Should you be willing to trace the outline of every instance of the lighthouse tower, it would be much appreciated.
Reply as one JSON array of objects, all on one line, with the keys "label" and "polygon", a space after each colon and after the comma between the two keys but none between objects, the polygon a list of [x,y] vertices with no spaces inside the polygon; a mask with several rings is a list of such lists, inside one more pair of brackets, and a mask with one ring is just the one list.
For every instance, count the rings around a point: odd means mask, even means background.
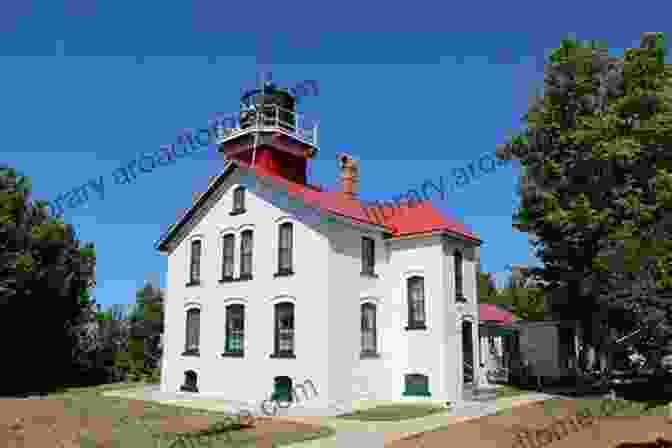
[{"label": "lighthouse tower", "polygon": [[306,125],[304,116],[296,110],[296,98],[287,91],[270,82],[266,82],[263,87],[245,92],[241,99],[241,105],[238,128],[218,129],[215,143],[225,159],[238,160],[254,166],[297,183],[305,185],[307,181],[307,160],[316,156],[318,149],[317,137],[318,133],[317,124]]}]

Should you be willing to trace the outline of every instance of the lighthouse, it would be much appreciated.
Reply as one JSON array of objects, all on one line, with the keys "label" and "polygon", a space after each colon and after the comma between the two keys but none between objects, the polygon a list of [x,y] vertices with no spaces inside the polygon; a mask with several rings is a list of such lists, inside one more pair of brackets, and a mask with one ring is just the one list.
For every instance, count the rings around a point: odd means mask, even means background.
[{"label": "lighthouse", "polygon": [[271,82],[267,82],[261,87],[244,92],[240,102],[239,127],[226,129],[218,129],[216,143],[218,150],[226,160],[237,160],[274,175],[283,177],[293,182],[304,185],[307,183],[307,160],[314,158],[318,151],[318,124],[307,124],[305,117],[296,110],[297,99],[285,89],[281,88]]}]

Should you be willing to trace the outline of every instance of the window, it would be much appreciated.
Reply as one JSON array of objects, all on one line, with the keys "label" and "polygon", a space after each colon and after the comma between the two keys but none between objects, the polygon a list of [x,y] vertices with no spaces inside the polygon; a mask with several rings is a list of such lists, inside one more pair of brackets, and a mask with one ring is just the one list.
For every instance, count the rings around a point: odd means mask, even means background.
[{"label": "window", "polygon": [[233,196],[234,200],[233,207],[231,214],[242,214],[245,210],[245,187],[240,186],[235,189]]},{"label": "window", "polygon": [[191,244],[191,250],[190,273],[190,278],[189,285],[198,285],[200,282],[200,264],[201,256],[202,244],[201,240],[194,240]]},{"label": "window", "polygon": [[253,234],[252,230],[244,230],[241,235],[241,270],[240,275],[241,279],[244,278],[248,278],[248,279],[252,277],[252,261],[253,239]]},{"label": "window", "polygon": [[463,280],[462,282],[463,274],[463,261],[461,253],[459,251],[455,251],[454,256],[454,263],[455,273],[454,271],[455,279],[455,300],[458,302],[463,302],[467,300],[463,295]]},{"label": "window", "polygon": [[416,374],[409,374],[405,376],[405,389],[402,395],[407,396],[431,396],[428,385],[428,378],[426,375]]},{"label": "window", "polygon": [[198,392],[197,381],[197,373],[192,370],[187,370],[185,374],[184,384],[180,388],[181,391]]},{"label": "window", "polygon": [[408,325],[407,329],[425,329],[426,325],[424,287],[424,278],[419,276],[414,276],[407,279],[408,309]]},{"label": "window", "polygon": [[279,226],[279,258],[278,275],[287,275],[292,273],[292,251],[293,227],[291,223],[284,223]]},{"label": "window", "polygon": [[232,280],[234,275],[234,234],[228,234],[223,237],[223,261],[222,280]]},{"label": "window", "polygon": [[375,242],[373,239],[366,237],[362,237],[362,274],[367,275],[374,276],[375,258]]},{"label": "window", "polygon": [[199,355],[199,346],[200,324],[200,309],[193,308],[187,311],[186,326],[186,336],[185,353],[182,355]]},{"label": "window", "polygon": [[376,332],[376,305],[371,303],[365,303],[361,305],[361,353],[363,356],[370,355],[377,355]]},{"label": "window", "polygon": [[283,303],[275,304],[275,352],[273,357],[294,357],[294,305],[291,303]]},{"label": "window", "polygon": [[226,330],[225,351],[224,355],[235,355],[242,356],[244,351],[244,305],[240,304],[233,304],[226,307]]}]

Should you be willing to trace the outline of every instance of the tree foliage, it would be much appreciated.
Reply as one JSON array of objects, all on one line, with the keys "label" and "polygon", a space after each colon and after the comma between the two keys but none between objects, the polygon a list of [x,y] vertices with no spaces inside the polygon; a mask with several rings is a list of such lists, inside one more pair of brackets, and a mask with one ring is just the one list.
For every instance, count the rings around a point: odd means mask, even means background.
[{"label": "tree foliage", "polygon": [[129,315],[130,333],[127,348],[116,355],[116,364],[123,369],[135,380],[150,377],[155,381],[162,353],[161,336],[163,332],[163,306],[164,294],[161,289],[148,282],[136,292],[136,301]]},{"label": "tree foliage", "polygon": [[506,287],[497,290],[492,273],[481,272],[478,279],[479,283],[479,303],[486,303],[496,305],[504,308],[523,320],[531,321],[544,320],[544,309],[543,290],[540,288],[529,287],[516,280],[513,275],[508,281]]},{"label": "tree foliage", "polygon": [[492,274],[487,272],[478,272],[478,299],[479,303],[484,303],[497,304],[498,293],[494,279]]},{"label": "tree foliage", "polygon": [[[30,202],[31,191],[30,180],[3,164],[0,168],[0,328],[2,328],[6,359],[11,359],[14,369],[4,369],[0,388],[5,393],[19,393],[27,391],[44,390],[63,382],[72,380],[74,348],[78,342],[76,326],[81,324],[82,314],[93,303],[89,294],[95,283],[95,252],[93,244],[82,244],[76,237],[74,227],[48,214],[46,202]],[[49,374],[45,376],[44,369],[48,366]]]},{"label": "tree foliage", "polygon": [[514,217],[519,229],[534,235],[533,247],[545,266],[532,272],[547,283],[554,311],[566,318],[586,319],[600,310],[617,309],[637,315],[640,322],[665,321],[659,328],[669,331],[670,303],[661,294],[672,287],[672,67],[664,64],[664,36],[659,33],[644,33],[640,49],[626,49],[623,58],[611,57],[603,46],[564,40],[545,68],[543,94],[533,99],[525,116],[526,130],[497,149],[499,159],[519,160],[522,170],[519,188],[521,203]]}]

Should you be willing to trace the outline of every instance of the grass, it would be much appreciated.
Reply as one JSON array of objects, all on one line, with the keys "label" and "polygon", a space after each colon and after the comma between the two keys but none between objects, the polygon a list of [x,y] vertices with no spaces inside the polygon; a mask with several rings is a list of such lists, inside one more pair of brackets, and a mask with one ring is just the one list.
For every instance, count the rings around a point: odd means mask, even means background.
[{"label": "grass", "polygon": [[[163,433],[159,429],[160,421],[170,418],[190,416],[203,416],[208,418],[208,422],[212,421],[212,425],[221,427],[221,422],[231,415],[221,412],[208,411],[144,401],[128,400],[123,398],[103,396],[103,391],[129,389],[144,385],[136,382],[134,383],[122,383],[82,388],[70,388],[48,395],[44,400],[59,400],[64,403],[67,416],[94,419],[101,416],[112,422],[113,446],[124,447],[153,448],[158,446],[158,439],[163,439],[159,446],[169,446],[177,436]],[[208,446],[212,448],[221,448],[233,446],[254,446],[256,438],[253,431],[220,430],[216,431],[210,430]],[[317,430],[300,432],[274,432],[272,436],[274,446],[334,435],[334,430],[323,427]],[[82,426],[79,439],[83,446],[95,446],[95,434],[87,433]],[[187,447],[199,441],[185,442]],[[179,442],[174,446],[181,446]]]},{"label": "grass", "polygon": [[[667,404],[670,400],[661,400],[639,401],[618,399],[613,403],[605,403],[606,399],[586,398],[572,399],[576,403],[577,409],[586,410],[592,415],[596,417],[608,415],[619,416],[667,416],[669,412]],[[544,407],[551,415],[555,415],[563,400],[559,399],[552,399],[544,402]]]},{"label": "grass", "polygon": [[436,406],[421,404],[396,404],[392,405],[383,405],[368,409],[357,411],[353,413],[342,415],[336,418],[351,420],[370,421],[399,421],[423,417],[441,412],[447,412],[446,408]]},{"label": "grass", "polygon": [[496,398],[503,398],[521,395],[525,394],[530,392],[530,391],[518,388],[513,386],[507,385],[500,385],[496,390]]}]

